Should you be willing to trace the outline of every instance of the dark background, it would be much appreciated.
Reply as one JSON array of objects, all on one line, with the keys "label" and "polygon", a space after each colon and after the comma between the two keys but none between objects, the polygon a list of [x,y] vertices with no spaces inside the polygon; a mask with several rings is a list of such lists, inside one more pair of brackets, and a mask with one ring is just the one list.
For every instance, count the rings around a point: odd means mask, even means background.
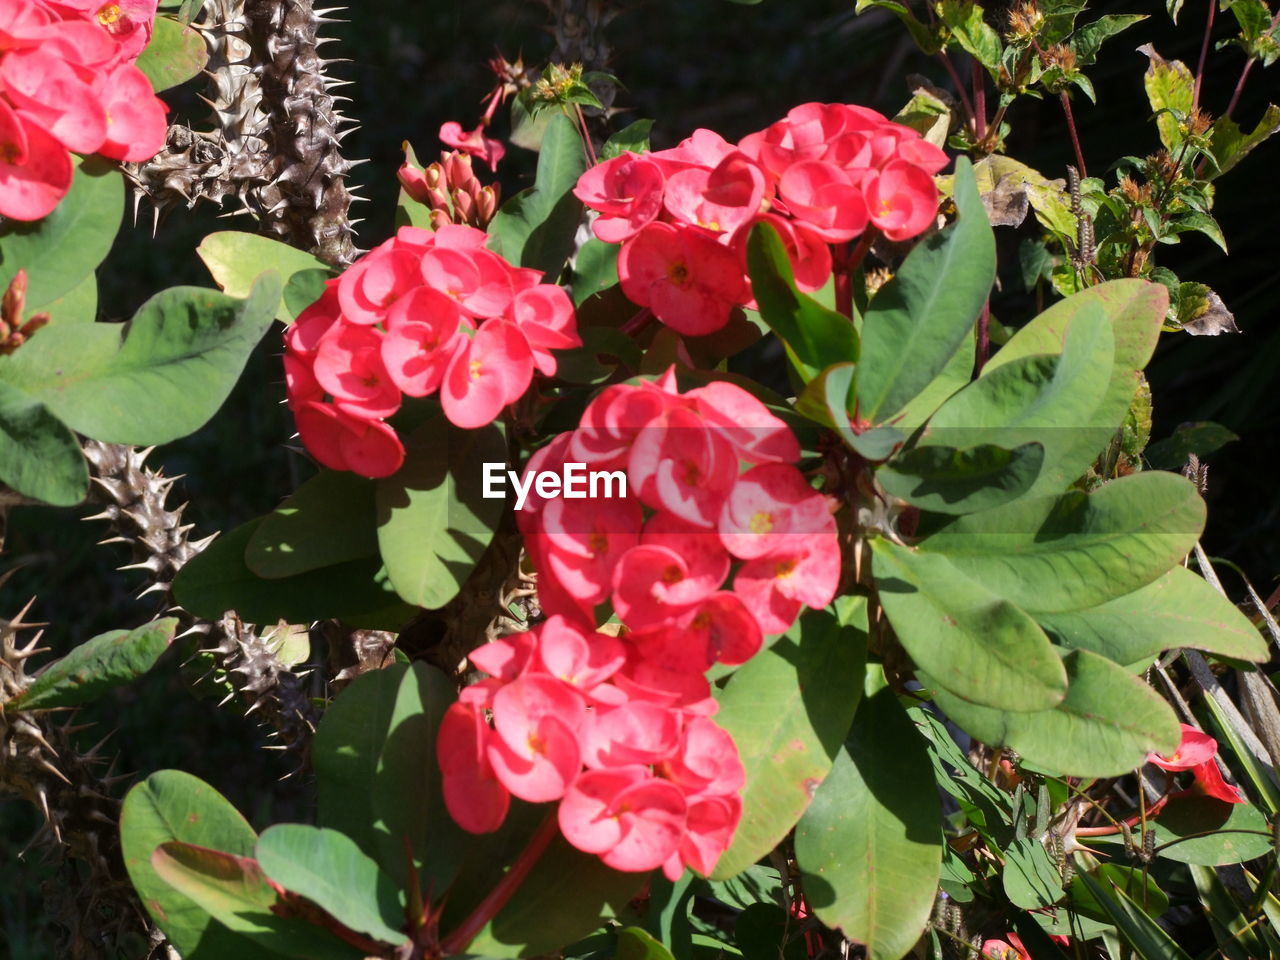
[{"label": "dark background", "polygon": [[[610,69],[624,84],[616,127],[638,117],[656,118],[654,145],[669,146],[703,124],[734,140],[809,100],[857,102],[894,114],[908,97],[905,75],[916,71],[947,88],[940,64],[918,53],[896,21],[876,11],[855,19],[851,4],[829,0],[767,0],[753,7],[721,0],[624,0],[607,34],[614,50]],[[1217,420],[1241,438],[1210,457],[1208,552],[1239,566],[1266,597],[1280,568],[1279,525],[1273,475],[1278,400],[1273,372],[1280,359],[1274,304],[1280,289],[1276,220],[1280,216],[1279,141],[1262,147],[1218,183],[1216,212],[1232,251],[1228,257],[1198,233],[1158,252],[1159,261],[1182,277],[1210,283],[1234,313],[1243,334],[1211,339],[1166,333],[1148,372],[1155,396],[1154,440],[1167,436],[1183,421]],[[551,49],[545,6],[532,0],[361,1],[346,24],[332,25],[327,54],[352,60],[333,72],[352,81],[346,112],[363,126],[346,140],[348,158],[370,158],[351,178],[369,202],[357,205],[360,244],[367,249],[392,231],[401,141],[407,139],[429,160],[442,121],[474,125],[492,80],[483,63],[497,51],[538,65]],[[303,778],[277,782],[292,764],[257,747],[263,739],[253,723],[215,705],[222,693],[210,682],[194,686],[175,653],[146,681],[85,712],[100,723],[86,744],[113,729],[120,770],[140,774],[172,766],[208,779],[256,824],[307,816]],[[154,461],[187,478],[178,486],[198,535],[223,530],[269,510],[294,488],[300,466],[283,447],[293,428],[284,408],[277,340],[268,335],[227,406],[202,432],[155,452]],[[27,508],[13,513],[3,569],[22,565],[0,596],[0,612],[10,615],[34,594],[34,618],[50,622],[45,639],[57,653],[103,630],[146,622],[155,606],[134,600],[138,575],[112,569],[127,560],[117,547],[94,547],[103,525],[79,520],[90,512]],[[1188,2],[1175,29],[1160,2],[1104,3],[1083,14],[1082,23],[1102,13],[1149,13],[1151,18],[1108,42],[1091,75],[1100,101],[1073,100],[1089,173],[1115,181],[1107,166],[1123,155],[1148,155],[1160,146],[1141,83],[1146,60],[1135,48],[1150,41],[1163,56],[1196,65],[1204,21],[1205,4]],[[137,229],[127,222],[100,276],[103,316],[122,320],[155,291],[176,283],[210,284],[193,248],[212,229],[254,229],[249,218],[217,219],[213,210],[178,211],[161,224],[154,241],[145,204]],[[37,815],[18,800],[0,799],[0,959],[54,958],[40,887],[52,875],[38,852],[16,859],[37,825]],[[1020,100],[1007,115],[1014,128],[1006,152],[1055,178],[1074,160],[1057,101]],[[1240,50],[1211,51],[1201,103],[1211,113],[1224,109],[1244,63]],[[1268,101],[1278,99],[1277,70],[1255,69],[1233,118],[1250,130]],[[512,147],[501,174],[508,195],[528,183],[535,155]],[[198,82],[165,95],[178,116],[199,124]],[[1000,228],[1002,264],[1013,264],[1017,240],[1035,232],[1030,224],[1018,232]],[[1219,14],[1215,39],[1235,32],[1230,14]],[[1000,314],[1000,320],[1017,326],[1031,315]],[[1228,588],[1239,596],[1242,586],[1228,574]]]}]

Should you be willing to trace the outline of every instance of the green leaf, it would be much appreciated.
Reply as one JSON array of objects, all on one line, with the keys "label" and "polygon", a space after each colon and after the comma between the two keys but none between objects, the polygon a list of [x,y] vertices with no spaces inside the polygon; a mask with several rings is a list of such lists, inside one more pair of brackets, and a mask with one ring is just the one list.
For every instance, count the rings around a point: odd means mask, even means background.
[{"label": "green leaf", "polygon": [[1145,683],[1108,659],[1083,649],[1066,653],[1062,659],[1068,675],[1067,697],[1055,709],[1037,712],[1002,711],[964,701],[943,689],[935,674],[917,671],[922,682],[933,688],[936,704],[964,730],[990,746],[1007,746],[1019,752],[1027,763],[1066,775],[1104,777],[1117,776],[1137,768],[1150,751],[1165,754],[1176,748],[1181,736],[1178,721],[1168,704]]},{"label": "green leaf", "polygon": [[1160,138],[1165,148],[1176,156],[1184,139],[1183,123],[1193,107],[1195,81],[1191,71],[1180,61],[1166,61],[1156,53],[1151,43],[1137,49],[1149,58],[1149,64],[1144,76],[1144,84],[1151,107],[1155,114]]},{"label": "green leaf", "polygon": [[115,630],[97,636],[74,648],[65,656],[45,667],[21,694],[8,702],[8,708],[24,710],[49,709],[77,706],[98,699],[108,690],[130,682],[150,670],[172,641],[178,624],[177,618],[164,618],[133,630]]},{"label": "green leaf", "polygon": [[828,772],[852,721],[862,691],[865,662],[866,631],[825,611],[805,611],[785,636],[734,672],[721,697],[716,722],[734,738],[746,769],[742,819],[732,843],[716,865],[711,877],[722,880],[742,871],[775,847],[805,811]]},{"label": "green leaf", "polygon": [[402,895],[389,877],[346,836],[333,830],[298,824],[279,824],[268,829],[259,837],[255,849],[257,861],[265,875],[285,888],[312,901],[348,928],[390,944],[403,943],[407,936],[399,929],[406,923]]},{"label": "green leaf", "polygon": [[807,954],[804,936],[798,936],[793,926],[794,922],[788,911],[781,906],[773,903],[751,903],[738,914],[733,925],[733,937],[745,960],[806,960]]},{"label": "green leaf", "polygon": [[1219,224],[1211,215],[1197,211],[1192,211],[1176,218],[1168,224],[1169,231],[1174,234],[1180,234],[1186,232],[1199,232],[1210,238],[1224,253],[1228,252],[1226,241]]},{"label": "green leaf", "polygon": [[638,119],[608,138],[601,151],[599,158],[602,162],[629,151],[638,154],[648,152],[650,148],[650,133],[655,122],[650,119]]},{"label": "green leaf", "polygon": [[32,304],[45,304],[68,293],[90,276],[107,255],[118,231],[124,211],[124,187],[117,164],[95,157],[77,161],[71,189],[52,213],[39,221],[25,222],[9,219],[0,224],[0,292],[6,290],[19,269],[26,269],[28,276],[27,300]]},{"label": "green leaf", "polygon": [[857,362],[859,355],[858,336],[850,319],[824,306],[812,296],[800,292],[795,285],[791,264],[781,237],[770,224],[760,223],[751,230],[747,246],[747,266],[761,317],[791,349],[800,363],[800,373],[805,380],[810,380],[820,371],[834,363]]},{"label": "green leaf", "polygon": [[614,960],[674,960],[671,952],[658,940],[642,928],[629,926],[619,930],[617,936],[617,946]]},{"label": "green leaf", "polygon": [[271,323],[281,289],[279,276],[274,274],[262,276],[244,301],[203,288],[175,287],[153,296],[127,324],[50,326],[0,364],[0,377],[24,390],[78,432],[107,443],[161,444],[196,431],[214,415],[233,387],[250,354]]},{"label": "green leaf", "polygon": [[[1123,423],[1124,410],[1112,421],[1097,422],[1095,412],[1111,416],[1116,410],[1098,402],[1110,384],[1115,349],[1111,324],[1096,304],[1089,304],[1071,322],[1061,354],[1026,356],[1006,363],[988,375],[983,375],[947,400],[930,419],[919,442],[924,447],[966,448],[989,444],[1009,451],[1035,443],[1041,444],[1041,455],[1030,472],[1024,467],[1019,478],[1026,481],[1008,501],[1031,490],[1042,472],[1052,471],[1054,477],[1077,468],[1076,451],[1082,448],[1082,433],[1087,432],[1096,445],[1090,456],[1098,454]],[[967,512],[971,510],[953,509],[945,512]]]},{"label": "green leaf", "polygon": [[151,855],[151,865],[161,879],[226,925],[228,929],[270,950],[301,960],[362,960],[364,953],[301,919],[276,914],[278,896],[254,859],[177,841],[170,841],[160,845]]},{"label": "green leaf", "polygon": [[934,676],[956,697],[992,708],[1019,711],[1045,710],[1063,701],[1067,693],[1067,681],[1063,666],[1049,639],[1029,615],[956,570],[944,559],[878,539],[872,541],[874,570],[878,597],[899,641],[919,667]]},{"label": "green leaf", "polygon": [[502,429],[497,423],[474,431],[454,427],[441,416],[434,416],[405,439],[406,457],[403,467],[392,476],[376,481],[376,496],[379,548],[392,583],[404,601],[427,608],[441,608],[457,594],[490,543],[506,502],[500,498],[483,498],[481,481],[485,463],[506,463],[507,451]]},{"label": "green leaf", "polygon": [[1058,493],[1073,482],[1091,466],[1099,451],[1110,439],[1116,426],[1123,423],[1140,382],[1140,374],[1153,352],[1168,309],[1168,290],[1162,285],[1140,280],[1116,280],[1092,287],[1058,302],[1020,329],[983,369],[982,378],[993,376],[1005,365],[1033,355],[1062,353],[1069,333],[1076,321],[1100,306],[1111,322],[1115,353],[1110,380],[1089,417],[1074,430],[1054,435],[1052,465],[1047,463],[1031,493]]},{"label": "green leaf", "polygon": [[618,283],[617,262],[620,246],[616,244],[609,244],[593,236],[579,249],[574,264],[574,278],[572,290],[575,306],[579,306],[590,297],[607,289]]},{"label": "green leaf", "polygon": [[[238,231],[220,231],[205,236],[196,251],[217,284],[228,296],[247,297],[258,278],[265,272],[273,270],[279,273],[286,291],[300,273],[310,283],[311,271],[322,271],[327,277],[331,272],[329,266],[314,256],[282,242],[264,236]],[[302,303],[295,297],[286,296],[276,308],[275,318],[288,325],[311,303]]]},{"label": "green leaf", "polygon": [[999,73],[1003,46],[999,34],[985,22],[983,8],[970,0],[941,0],[936,8],[939,19],[951,30],[951,34],[961,47],[996,77]]},{"label": "green leaf", "polygon": [[1039,474],[1044,457],[1044,446],[1036,441],[1010,449],[987,444],[962,449],[933,445],[917,447],[900,454],[877,470],[877,478],[886,491],[923,509],[941,513],[958,514],[988,509],[1018,498],[1030,488]]},{"label": "green leaf", "polygon": [[245,552],[245,564],[254,575],[269,579],[289,577],[348,561],[378,556],[374,483],[371,479],[342,471],[323,470],[305,483],[272,513],[263,518],[249,539]]},{"label": "green leaf", "polygon": [[0,363],[0,482],[23,496],[57,506],[72,506],[81,502],[87,494],[89,478],[88,469],[77,438],[46,406],[3,380],[4,367]]},{"label": "green leaf", "polygon": [[91,271],[84,279],[68,292],[44,303],[37,303],[28,298],[25,313],[29,317],[37,313],[48,313],[50,318],[49,323],[63,325],[86,323],[92,323],[97,319],[98,301],[98,287],[96,275]]},{"label": "green leaf", "polygon": [[1084,872],[1079,878],[1114,923],[1121,938],[1134,949],[1143,960],[1190,960],[1189,956],[1181,950],[1169,935],[1118,887],[1110,883],[1105,886]]},{"label": "green leaf", "polygon": [[993,845],[1007,840],[1011,833],[1010,797],[977,770],[943,723],[935,714],[920,706],[912,706],[906,711],[926,739],[935,781],[939,787],[955,799],[967,818]]},{"label": "green leaf", "polygon": [[399,629],[414,612],[397,598],[377,557],[348,561],[290,577],[268,580],[252,574],[245,562],[246,548],[264,519],[258,518],[225,534],[182,566],[174,582],[174,597],[181,606],[198,617],[215,620],[228,610],[235,610],[245,621],[268,625],[282,619],[292,623],[308,623],[318,619],[339,618],[351,624],[374,629]]},{"label": "green leaf", "polygon": [[1037,615],[1039,622],[1066,646],[1087,649],[1125,665],[1144,663],[1165,649],[1192,648],[1235,659],[1259,662],[1270,656],[1266,642],[1244,614],[1202,578],[1178,565],[1153,582],[1138,590],[1089,609],[1065,613]]},{"label": "green leaf", "polygon": [[574,248],[574,240],[583,205],[571,192],[586,168],[583,146],[575,126],[566,115],[556,114],[551,119],[542,138],[534,186],[514,195],[504,203],[489,226],[489,247],[515,265],[541,270],[549,280],[557,279]]},{"label": "green leaf", "polygon": [[1210,131],[1211,144],[1210,149],[1216,169],[1206,169],[1205,176],[1210,180],[1215,179],[1233,168],[1256,147],[1280,130],[1280,106],[1270,104],[1253,130],[1246,135],[1230,117],[1224,116],[1215,121]]},{"label": "green leaf", "polygon": [[1228,6],[1241,29],[1241,34],[1246,41],[1253,41],[1270,32],[1272,16],[1267,4],[1260,0],[1232,0],[1224,6]]},{"label": "green leaf", "polygon": [[190,899],[174,890],[156,874],[151,863],[152,851],[165,842],[177,840],[244,856],[252,855],[256,838],[254,831],[234,807],[213,788],[197,778],[176,770],[161,770],[130,789],[123,804],[120,827],[121,846],[126,869],[142,904],[175,948],[188,960],[221,960],[230,955],[242,960],[268,960],[279,956],[237,936]]},{"label": "green leaf", "polygon": [[976,337],[971,333],[937,376],[893,418],[894,427],[905,436],[912,433],[937,411],[940,406],[953,395],[971,382],[976,358]]},{"label": "green leaf", "polygon": [[807,384],[796,403],[796,410],[813,420],[835,430],[849,447],[868,460],[879,461],[886,459],[906,440],[905,435],[895,427],[884,426],[854,431],[848,410],[852,398],[856,367],[854,363],[838,363],[828,367]]},{"label": "green leaf", "polygon": [[803,874],[806,902],[826,926],[840,929],[847,938],[866,945],[868,958],[897,958],[905,955],[920,937],[933,905],[940,875],[943,849],[940,805],[936,791],[920,787],[933,779],[924,741],[887,685],[864,699],[856,715],[847,747],[841,750],[829,774],[795,830],[796,860]]},{"label": "green leaf", "polygon": [[1168,470],[1179,470],[1186,464],[1189,455],[1193,454],[1202,459],[1214,453],[1228,443],[1239,440],[1239,436],[1220,424],[1209,421],[1197,421],[1180,424],[1170,437],[1151,444],[1144,452],[1144,456],[1154,468]]},{"label": "green leaf", "polygon": [[1109,14],[1100,17],[1096,20],[1079,28],[1071,35],[1070,45],[1080,65],[1089,65],[1094,63],[1102,43],[1133,25],[1148,18],[1147,15]]},{"label": "green leaf", "polygon": [[134,63],[146,75],[154,90],[158,93],[178,85],[200,73],[208,62],[208,45],[198,31],[176,19],[162,16],[154,18],[151,39]]},{"label": "green leaf", "polygon": [[900,20],[922,52],[931,55],[941,51],[942,43],[935,31],[917,19],[907,5],[897,0],[856,0],[855,13],[860,14],[869,8],[879,8],[887,10]]},{"label": "green leaf", "polygon": [[[1168,909],[1169,899],[1154,878],[1142,869],[1128,867],[1115,863],[1102,863],[1091,873],[1100,883],[1113,885],[1128,894],[1135,902],[1139,902],[1150,917],[1158,918]],[[1078,875],[1070,883],[1070,908],[1095,921],[1109,925],[1110,917]]]},{"label": "green leaf", "polygon": [[862,330],[862,354],[859,363],[857,389],[859,418],[880,424],[899,412],[937,377],[964,342],[985,302],[995,277],[995,238],[983,208],[969,160],[958,158],[954,189],[959,220],[944,230],[925,239],[912,250],[894,277],[877,292],[865,314]]},{"label": "green leaf", "polygon": [[1271,854],[1273,844],[1271,827],[1258,809],[1249,804],[1229,804],[1208,796],[1191,794],[1172,798],[1155,822],[1160,858],[1176,862],[1212,866],[1241,863]]},{"label": "green leaf", "polygon": [[373,793],[371,789],[396,707],[399,690],[409,671],[408,664],[395,663],[383,669],[363,673],[342,691],[322,716],[313,741],[312,758],[316,774],[318,801],[317,823],[322,827],[331,828],[351,838],[364,853],[376,859],[379,849]]},{"label": "green leaf", "polygon": [[1073,491],[1058,497],[1026,497],[1000,507],[958,518],[919,544],[921,554],[944,557],[960,572],[1031,613],[1053,613],[1090,608],[1143,587],[1159,578],[1191,551],[1203,528],[1206,508],[1194,485],[1179,475],[1161,472],[1143,472],[1112,481],[1090,493]]},{"label": "green leaf", "polygon": [[1005,859],[1002,882],[1005,893],[1013,905],[1029,910],[1050,907],[1063,897],[1061,876],[1055,863],[1042,843],[1030,836],[1013,841],[1003,852]]}]

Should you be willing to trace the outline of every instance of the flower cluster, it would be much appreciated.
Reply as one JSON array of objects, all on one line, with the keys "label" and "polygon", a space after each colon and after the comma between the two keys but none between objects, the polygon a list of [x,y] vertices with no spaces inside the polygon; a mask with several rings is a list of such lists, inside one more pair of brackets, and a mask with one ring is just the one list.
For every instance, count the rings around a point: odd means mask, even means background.
[{"label": "flower cluster", "polygon": [[[491,677],[464,691],[441,730],[439,752],[449,810],[463,827],[478,832],[495,829],[505,814],[509,793],[529,801],[560,801],[559,824],[567,841],[620,870],[709,871],[731,840],[741,814],[742,766],[731,737],[708,718],[716,709],[705,672],[715,664],[741,665],[761,649],[765,635],[786,631],[804,606],[823,607],[834,598],[840,573],[840,552],[828,499],[811,487],[795,464],[801,455],[795,436],[759,401],[732,383],[715,382],[681,395],[670,370],[655,382],[609,385],[587,407],[576,430],[559,436],[529,459],[525,478],[579,463],[620,480],[614,494],[573,500],[535,495],[516,516],[539,577],[539,604],[551,618],[537,630],[482,647],[470,659]],[[626,628],[619,637],[596,631],[594,624],[611,609]]]},{"label": "flower cluster", "polygon": [[322,465],[375,477],[393,474],[403,462],[404,447],[388,419],[400,408],[403,396],[422,397],[439,392],[443,411],[451,422],[469,430],[489,424],[528,388],[535,368],[547,376],[555,374],[556,360],[551,351],[580,345],[572,304],[562,287],[540,283],[542,272],[514,266],[485,248],[486,234],[468,226],[444,225],[436,232],[405,226],[328,285],[323,296],[300,315],[286,334],[285,370],[289,402],[305,447]]},{"label": "flower cluster", "polygon": [[731,145],[715,132],[701,128],[675,148],[639,155],[628,151],[585,172],[574,193],[599,215],[593,229],[602,241],[622,244],[618,265],[623,292],[679,333],[697,336],[723,328],[734,306],[752,303],[745,267],[746,237],[755,224],[765,222],[776,228],[788,250],[800,289],[816,290],[826,282],[832,272],[831,244],[845,244],[873,228],[892,241],[917,236],[935,222],[938,195],[932,176],[948,163],[945,154],[909,128],[892,122],[872,109],[851,105],[810,103],[794,107],[784,119]]},{"label": "flower cluster", "polygon": [[163,146],[166,129],[165,105],[156,97],[146,76],[133,63],[150,38],[157,2],[153,0],[0,0],[0,216],[33,221],[49,214],[71,187],[73,167],[69,152],[102,155],[116,160],[147,161]]},{"label": "flower cluster", "polygon": [[398,171],[397,176],[406,194],[413,200],[430,208],[431,227],[435,230],[449,223],[469,225],[484,229],[493,218],[498,208],[500,189],[498,185],[483,186],[473,173],[471,156],[457,151],[442,152],[439,161],[422,168],[410,161],[406,142],[406,159]]},{"label": "flower cluster", "polygon": [[1170,758],[1152,753],[1147,757],[1147,761],[1170,772],[1191,771],[1195,781],[1207,795],[1228,803],[1243,803],[1244,799],[1237,788],[1227,783],[1219,769],[1216,758],[1218,747],[1216,740],[1189,724],[1181,724],[1182,733],[1180,745]]}]

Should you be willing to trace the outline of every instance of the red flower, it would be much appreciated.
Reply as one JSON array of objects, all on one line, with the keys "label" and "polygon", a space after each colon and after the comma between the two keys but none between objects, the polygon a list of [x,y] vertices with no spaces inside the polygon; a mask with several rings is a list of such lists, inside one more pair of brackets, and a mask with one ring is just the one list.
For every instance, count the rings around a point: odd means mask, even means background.
[{"label": "red flower", "polygon": [[649,307],[655,316],[679,333],[697,336],[714,332],[727,324],[732,308],[746,299],[746,284],[741,264],[730,250],[716,242],[708,233],[690,229],[682,230],[668,224],[651,223],[640,231],[620,252],[618,266],[623,293],[637,305]]},{"label": "red flower", "polygon": [[463,131],[461,125],[455,121],[450,121],[443,124],[439,131],[439,139],[446,145],[483,160],[495,172],[498,164],[505,154],[505,146],[499,141],[484,136],[484,123],[469,131]]}]

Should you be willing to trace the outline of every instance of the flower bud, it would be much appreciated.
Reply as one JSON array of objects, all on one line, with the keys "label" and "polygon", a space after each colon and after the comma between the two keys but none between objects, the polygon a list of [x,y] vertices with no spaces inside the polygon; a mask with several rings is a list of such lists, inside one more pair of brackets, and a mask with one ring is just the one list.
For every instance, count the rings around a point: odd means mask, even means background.
[{"label": "flower bud", "polygon": [[428,187],[426,178],[422,170],[406,162],[397,170],[397,177],[401,185],[410,198],[419,203],[428,203]]}]

